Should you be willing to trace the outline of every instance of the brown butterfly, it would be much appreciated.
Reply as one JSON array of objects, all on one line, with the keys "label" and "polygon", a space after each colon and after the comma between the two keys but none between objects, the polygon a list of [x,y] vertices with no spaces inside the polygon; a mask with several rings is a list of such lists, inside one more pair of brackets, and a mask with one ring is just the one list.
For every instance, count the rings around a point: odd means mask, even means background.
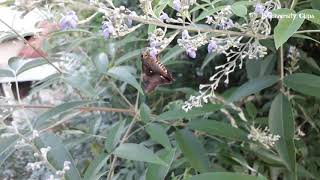
[{"label": "brown butterfly", "polygon": [[149,93],[153,91],[159,86],[165,84],[171,84],[174,80],[171,74],[166,68],[163,64],[160,63],[159,58],[159,57],[156,58],[152,57],[148,51],[143,51],[141,57],[142,65],[143,79],[143,83],[144,89],[146,93]]}]

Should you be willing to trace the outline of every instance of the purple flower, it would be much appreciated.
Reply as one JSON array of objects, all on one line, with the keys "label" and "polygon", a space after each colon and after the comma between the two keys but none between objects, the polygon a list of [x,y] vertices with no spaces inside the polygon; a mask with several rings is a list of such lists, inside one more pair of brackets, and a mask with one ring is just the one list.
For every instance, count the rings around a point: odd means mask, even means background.
[{"label": "purple flower", "polygon": [[158,51],[155,47],[151,47],[153,48],[150,48],[149,52],[150,56],[154,59],[156,59],[157,53],[158,55]]},{"label": "purple flower", "polygon": [[181,7],[181,3],[180,0],[174,0],[173,3],[173,8],[178,11],[180,11]]},{"label": "purple flower", "polygon": [[188,39],[190,37],[187,30],[184,30],[182,33],[182,39]]},{"label": "purple flower", "polygon": [[188,48],[187,48],[186,52],[188,56],[194,59],[195,57],[196,59],[196,50],[190,47]]},{"label": "purple flower", "polygon": [[109,38],[110,34],[114,33],[115,31],[113,24],[110,22],[105,22],[103,25],[102,30],[104,38],[107,39]]},{"label": "purple flower", "polygon": [[264,10],[265,12],[265,7],[261,4],[260,3],[256,4],[255,8],[255,12],[259,14],[263,14]]},{"label": "purple flower", "polygon": [[150,42],[150,47],[154,48],[155,47],[159,46],[159,45],[156,41],[152,40]]},{"label": "purple flower", "polygon": [[169,19],[168,15],[166,13],[162,12],[162,14],[160,16],[160,20],[163,22],[167,20],[168,19]]},{"label": "purple flower", "polygon": [[78,19],[78,18],[75,12],[73,11],[68,12],[65,16],[61,18],[60,23],[60,28],[63,30],[69,29],[73,29],[77,27]]},{"label": "purple flower", "polygon": [[211,40],[208,45],[208,53],[210,53],[216,50],[218,46],[217,46],[216,42]]}]

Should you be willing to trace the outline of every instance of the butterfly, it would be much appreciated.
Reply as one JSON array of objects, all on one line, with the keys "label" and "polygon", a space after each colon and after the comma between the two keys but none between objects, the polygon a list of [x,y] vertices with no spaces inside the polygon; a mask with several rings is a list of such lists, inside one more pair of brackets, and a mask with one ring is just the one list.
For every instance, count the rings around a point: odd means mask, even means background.
[{"label": "butterfly", "polygon": [[141,55],[142,66],[143,80],[143,86],[146,93],[149,93],[153,91],[159,86],[165,84],[171,84],[174,80],[171,73],[167,70],[165,66],[159,61],[159,57],[154,58],[148,51],[143,51]]}]

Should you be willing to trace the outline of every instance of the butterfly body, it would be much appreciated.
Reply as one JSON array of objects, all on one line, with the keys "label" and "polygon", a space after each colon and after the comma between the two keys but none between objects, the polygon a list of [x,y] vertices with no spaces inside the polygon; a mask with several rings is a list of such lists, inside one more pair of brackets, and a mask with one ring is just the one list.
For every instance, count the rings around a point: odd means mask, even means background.
[{"label": "butterfly body", "polygon": [[141,56],[142,64],[143,79],[143,83],[144,89],[146,93],[149,93],[155,90],[158,86],[166,84],[171,84],[174,80],[171,74],[166,68],[159,60],[157,56],[157,58],[151,57],[148,51],[144,51]]}]

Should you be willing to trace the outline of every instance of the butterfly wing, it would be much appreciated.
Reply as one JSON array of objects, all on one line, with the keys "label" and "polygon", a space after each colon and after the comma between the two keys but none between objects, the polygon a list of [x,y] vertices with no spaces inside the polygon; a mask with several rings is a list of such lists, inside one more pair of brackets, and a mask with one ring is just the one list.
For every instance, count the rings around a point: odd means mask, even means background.
[{"label": "butterfly wing", "polygon": [[148,53],[149,52],[143,52],[142,55],[142,60],[143,80],[144,88],[147,93],[149,93],[156,89],[159,86],[164,84],[168,84],[172,83],[173,79],[171,73],[167,70],[165,66],[161,64],[159,60],[157,59],[152,58]]}]

